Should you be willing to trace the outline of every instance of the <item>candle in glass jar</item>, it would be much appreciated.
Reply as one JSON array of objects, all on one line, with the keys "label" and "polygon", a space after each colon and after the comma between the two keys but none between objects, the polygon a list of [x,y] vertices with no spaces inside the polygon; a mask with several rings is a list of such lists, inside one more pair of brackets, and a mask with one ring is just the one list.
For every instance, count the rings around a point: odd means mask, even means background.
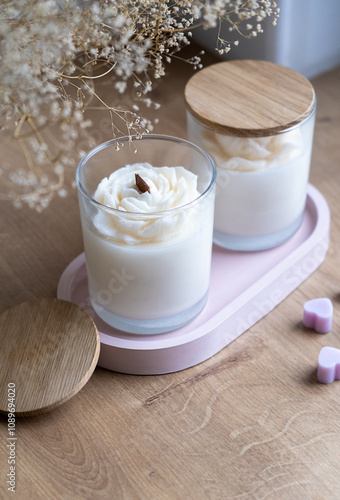
[{"label": "candle in glass jar", "polygon": [[106,322],[120,329],[134,333],[161,333],[181,326],[197,315],[206,303],[209,285],[213,219],[214,193],[203,193],[198,187],[198,175],[181,166],[168,166],[154,167],[147,162],[125,165],[101,180],[93,195],[93,200],[99,209],[89,219],[82,216],[83,237],[88,274],[90,298],[95,311]]},{"label": "candle in glass jar", "polygon": [[305,78],[294,71],[269,62],[241,60],[219,63],[202,70],[190,79],[186,88],[186,95],[189,139],[203,148],[212,156],[217,168],[217,183],[214,228],[214,242],[223,247],[235,250],[261,250],[277,246],[292,236],[301,224],[304,212],[311,156],[315,109],[315,95],[312,86]]}]

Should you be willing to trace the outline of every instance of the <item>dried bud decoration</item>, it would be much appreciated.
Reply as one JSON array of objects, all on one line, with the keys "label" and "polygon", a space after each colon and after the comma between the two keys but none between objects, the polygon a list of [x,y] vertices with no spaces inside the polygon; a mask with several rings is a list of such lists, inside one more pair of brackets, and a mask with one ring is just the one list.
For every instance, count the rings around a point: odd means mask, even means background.
[{"label": "dried bud decoration", "polygon": [[150,187],[149,186],[142,178],[139,174],[135,174],[135,179],[136,185],[138,189],[141,193],[145,193],[146,192],[151,193]]}]

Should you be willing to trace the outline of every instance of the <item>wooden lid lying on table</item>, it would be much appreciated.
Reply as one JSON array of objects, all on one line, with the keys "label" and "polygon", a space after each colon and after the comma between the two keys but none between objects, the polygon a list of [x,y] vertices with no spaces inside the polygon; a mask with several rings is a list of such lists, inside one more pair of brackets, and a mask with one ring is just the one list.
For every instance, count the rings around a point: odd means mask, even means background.
[{"label": "wooden lid lying on table", "polygon": [[215,64],[199,71],[188,82],[185,89],[185,97],[188,110],[201,123],[219,132],[234,136],[257,137],[274,135],[303,121],[312,111],[315,105],[315,93],[313,87],[307,79],[293,70],[270,62],[255,60],[235,60]]},{"label": "wooden lid lying on table", "polygon": [[18,417],[42,413],[60,405],[76,394],[90,378],[96,366],[100,349],[99,335],[96,327],[90,316],[79,307],[67,301],[56,299],[37,299],[14,306],[0,315],[0,340],[1,344],[0,355],[0,385],[1,389],[0,400],[0,412],[5,413],[15,412]]}]

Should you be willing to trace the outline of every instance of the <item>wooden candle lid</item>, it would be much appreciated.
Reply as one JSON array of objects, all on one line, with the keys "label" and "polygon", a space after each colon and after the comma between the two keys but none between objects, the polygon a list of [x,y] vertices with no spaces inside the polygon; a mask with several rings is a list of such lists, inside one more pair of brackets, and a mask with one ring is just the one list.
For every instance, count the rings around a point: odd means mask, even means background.
[{"label": "wooden candle lid", "polygon": [[49,410],[65,402],[77,393],[86,383],[95,369],[99,355],[100,346],[99,335],[96,327],[90,316],[79,307],[67,301],[56,299],[36,299],[18,305],[4,312],[0,317],[0,339],[1,343],[0,356],[0,385],[1,389],[0,398],[0,413],[7,413],[9,408],[8,404],[10,395],[7,389],[15,385],[15,394],[13,402],[15,406],[15,415],[22,416],[38,414]]},{"label": "wooden candle lid", "polygon": [[315,92],[309,81],[301,75],[293,70],[270,62],[254,60],[234,60],[215,64],[204,69],[195,74],[188,82],[185,89],[185,97],[188,110],[201,123],[221,133],[237,136],[256,137],[272,135],[298,124],[310,114],[315,104]]}]

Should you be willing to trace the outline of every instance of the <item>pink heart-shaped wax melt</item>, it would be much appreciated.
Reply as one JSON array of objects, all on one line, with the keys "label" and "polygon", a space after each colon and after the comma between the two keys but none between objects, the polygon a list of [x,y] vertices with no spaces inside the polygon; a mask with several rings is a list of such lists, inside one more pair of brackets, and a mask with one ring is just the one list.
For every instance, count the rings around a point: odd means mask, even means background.
[{"label": "pink heart-shaped wax melt", "polygon": [[332,347],[323,347],[319,353],[317,377],[318,381],[324,384],[328,384],[334,381],[340,379],[340,350]]},{"label": "pink heart-shaped wax melt", "polygon": [[318,298],[307,301],[304,305],[303,323],[306,327],[315,329],[319,333],[329,333],[332,327],[333,309],[332,301],[328,298]]}]

